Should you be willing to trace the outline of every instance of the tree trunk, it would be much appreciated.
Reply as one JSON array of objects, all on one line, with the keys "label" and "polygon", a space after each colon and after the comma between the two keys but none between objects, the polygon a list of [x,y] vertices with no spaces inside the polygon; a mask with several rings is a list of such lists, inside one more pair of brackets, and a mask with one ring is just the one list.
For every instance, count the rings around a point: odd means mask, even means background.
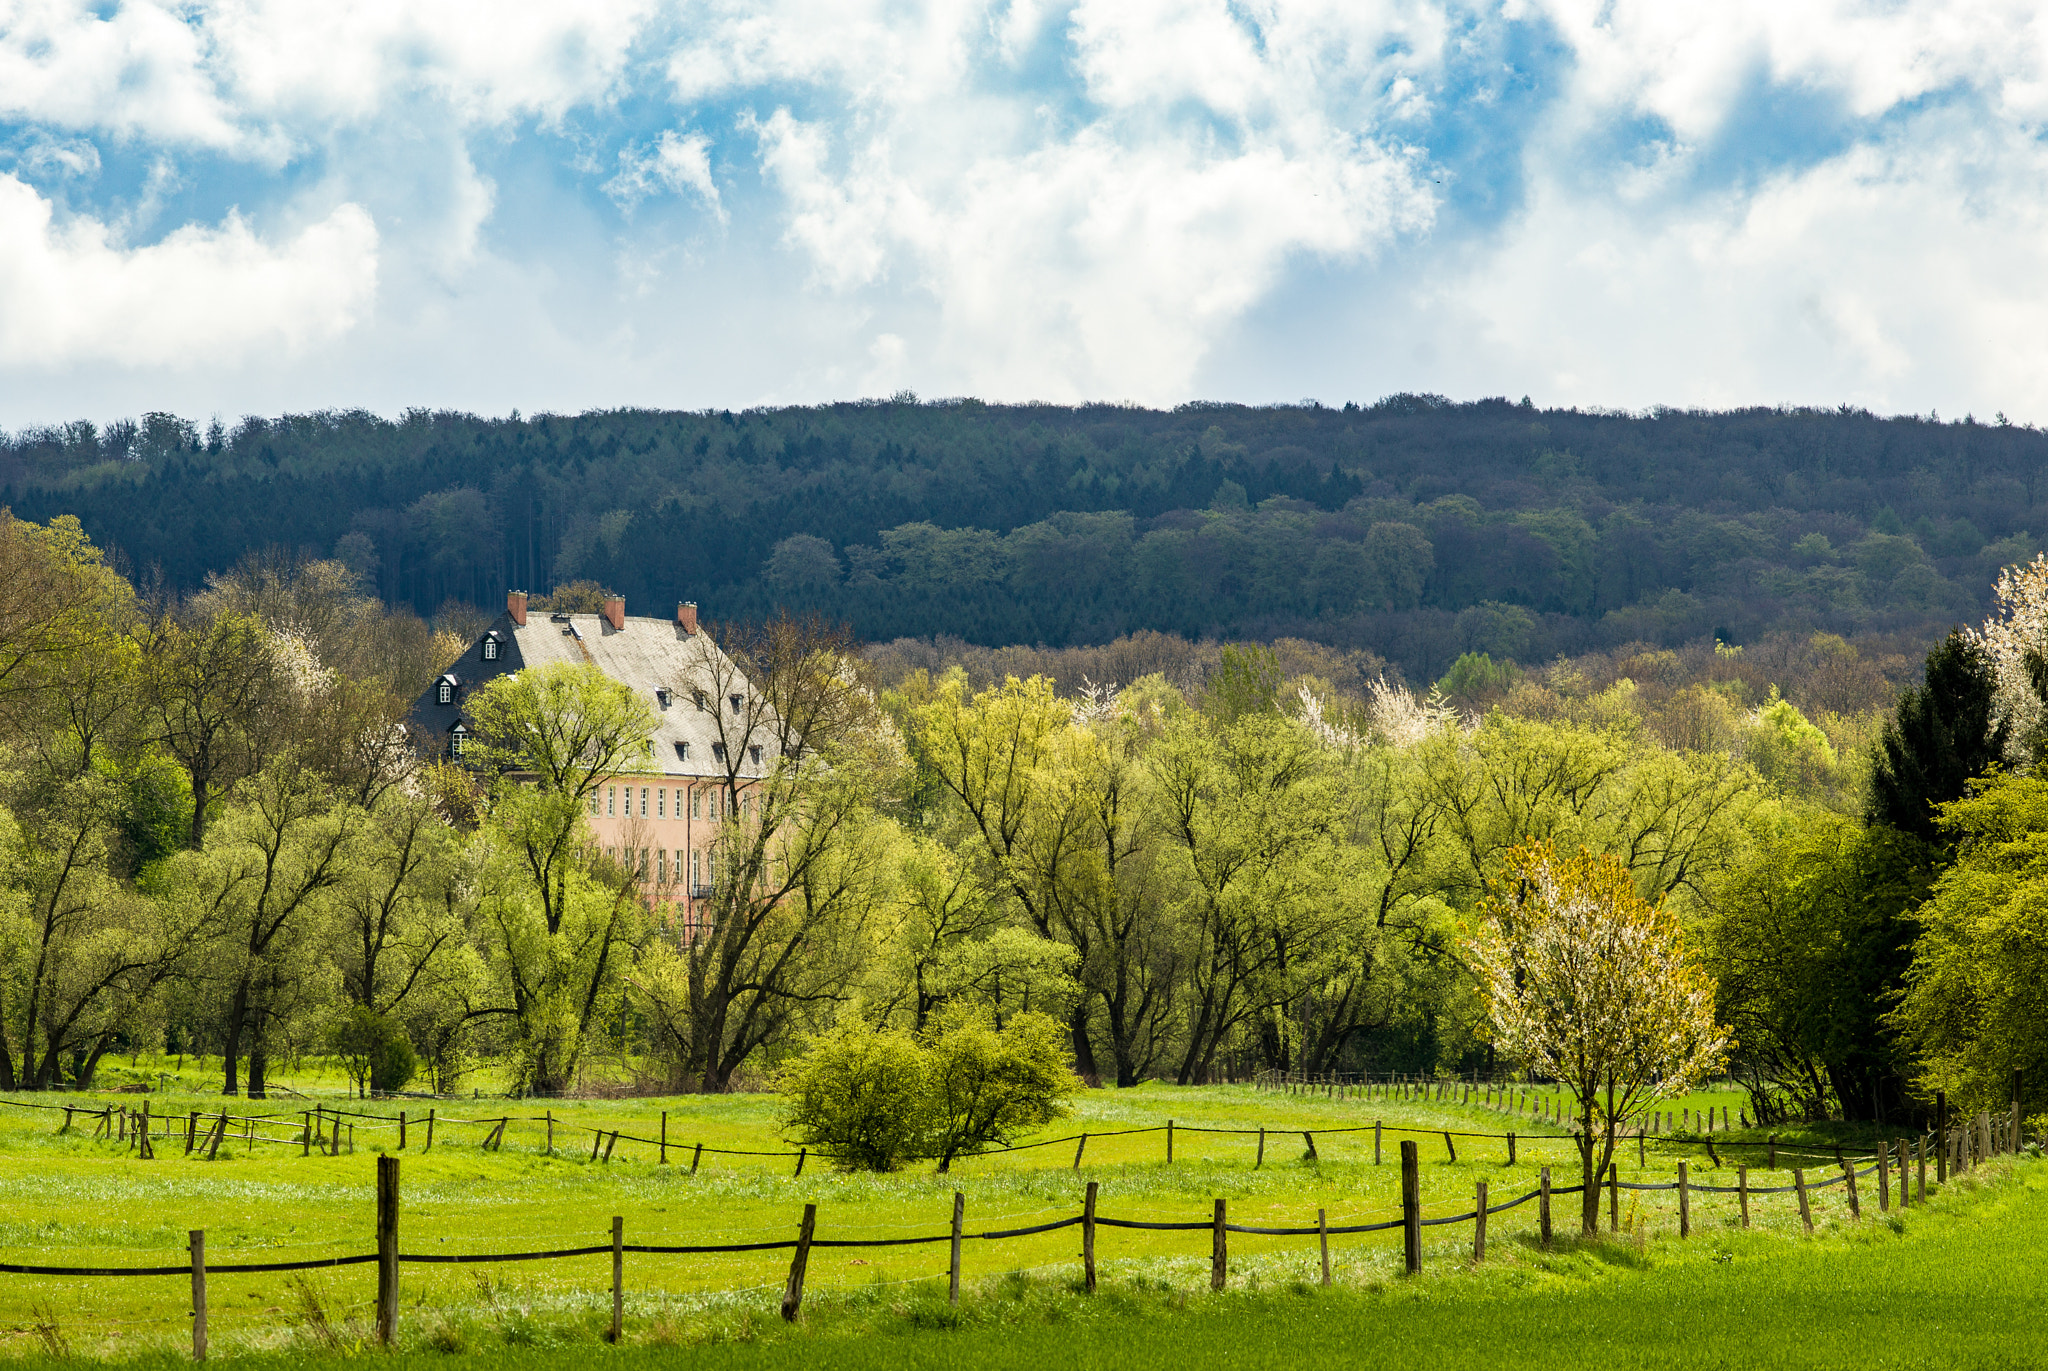
[{"label": "tree trunk", "polygon": [[1086,996],[1077,1004],[1071,1015],[1070,1028],[1077,1073],[1092,1086],[1099,1084],[1100,1074],[1090,1038]]},{"label": "tree trunk", "polygon": [[267,1060],[267,1047],[260,1041],[252,1045],[249,1055],[247,1098],[254,1100],[266,1098]]},{"label": "tree trunk", "polygon": [[248,1013],[249,987],[246,977],[237,987],[230,1004],[228,1020],[223,1046],[224,1096],[239,1095],[238,1069],[243,1033]]}]

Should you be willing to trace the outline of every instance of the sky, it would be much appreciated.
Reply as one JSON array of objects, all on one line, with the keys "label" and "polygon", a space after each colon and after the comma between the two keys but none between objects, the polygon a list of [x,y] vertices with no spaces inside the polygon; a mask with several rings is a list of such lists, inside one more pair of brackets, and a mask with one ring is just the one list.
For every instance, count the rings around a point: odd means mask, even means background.
[{"label": "sky", "polygon": [[1996,1],[1510,0],[1080,0],[320,0],[0,0],[0,428],[166,410],[196,419],[336,408],[565,412],[621,406],[736,408],[899,394],[1011,401],[1366,401],[1401,390],[1614,408],[1810,404],[2048,423],[2048,8]]}]

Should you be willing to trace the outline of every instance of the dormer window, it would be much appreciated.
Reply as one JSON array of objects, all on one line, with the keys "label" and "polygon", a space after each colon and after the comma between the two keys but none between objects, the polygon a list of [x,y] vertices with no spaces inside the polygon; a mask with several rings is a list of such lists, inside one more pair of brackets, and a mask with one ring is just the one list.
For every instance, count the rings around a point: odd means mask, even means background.
[{"label": "dormer window", "polygon": [[672,693],[665,687],[657,687],[655,691],[659,707],[665,711],[669,706]]},{"label": "dormer window", "polygon": [[494,661],[498,659],[500,650],[500,642],[496,633],[486,635],[482,642],[481,658],[486,661]]},{"label": "dormer window", "polygon": [[449,753],[452,758],[458,758],[463,757],[468,736],[468,730],[459,720],[451,730],[449,737]]},{"label": "dormer window", "polygon": [[698,711],[703,712],[706,708],[706,702],[707,698],[705,692],[701,690],[694,691],[694,701]]},{"label": "dormer window", "polygon": [[712,743],[712,754],[714,760],[722,763],[725,759],[725,745],[722,743]]},{"label": "dormer window", "polygon": [[763,756],[763,748],[757,745],[749,748],[753,764],[758,767],[762,764]]},{"label": "dormer window", "polygon": [[451,675],[444,675],[436,684],[436,702],[441,705],[449,705],[453,703],[456,686],[455,678]]},{"label": "dormer window", "polygon": [[743,696],[736,694],[729,696],[731,708],[736,713],[741,710],[743,702]]},{"label": "dormer window", "polygon": [[689,743],[685,741],[678,741],[673,744],[676,756],[679,761],[687,761],[689,757]]}]

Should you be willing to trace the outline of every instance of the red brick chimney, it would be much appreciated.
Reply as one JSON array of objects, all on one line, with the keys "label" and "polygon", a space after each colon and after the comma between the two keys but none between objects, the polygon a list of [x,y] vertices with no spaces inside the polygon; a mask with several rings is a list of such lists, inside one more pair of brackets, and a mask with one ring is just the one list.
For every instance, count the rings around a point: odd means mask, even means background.
[{"label": "red brick chimney", "polygon": [[527,605],[528,597],[526,591],[507,591],[506,611],[515,626],[524,627],[527,621]]},{"label": "red brick chimney", "polygon": [[622,630],[625,613],[625,602],[622,596],[610,595],[604,601],[603,614],[614,630]]},{"label": "red brick chimney", "polygon": [[695,602],[679,602],[675,617],[676,624],[688,635],[694,635],[698,632],[697,613],[697,606]]}]

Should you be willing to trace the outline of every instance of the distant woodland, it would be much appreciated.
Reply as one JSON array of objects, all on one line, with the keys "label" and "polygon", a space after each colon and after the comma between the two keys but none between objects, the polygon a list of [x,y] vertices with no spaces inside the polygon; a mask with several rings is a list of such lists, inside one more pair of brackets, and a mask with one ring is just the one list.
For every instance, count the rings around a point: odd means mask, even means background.
[{"label": "distant woodland", "polygon": [[2032,556],[2048,539],[2048,436],[2029,427],[1836,410],[1604,413],[1400,394],[1368,406],[1004,406],[913,398],[737,413],[624,411],[501,419],[414,410],[396,421],[345,411],[201,426],[174,416],[20,431],[0,443],[0,503],[29,521],[70,514],[138,580],[185,592],[265,546],[345,561],[390,605],[432,616],[453,602],[495,607],[504,590],[594,582],[626,595],[631,612],[666,613],[678,598],[697,599],[712,619],[758,618],[777,605],[847,620],[864,639],[1084,647],[1147,631],[1200,640],[1297,639],[1383,661],[1412,682],[1436,681],[1468,652],[1530,665],[1643,645],[1805,643],[1821,632],[1855,643],[1866,657],[1917,656],[1946,626],[1983,617],[1998,567]]}]

